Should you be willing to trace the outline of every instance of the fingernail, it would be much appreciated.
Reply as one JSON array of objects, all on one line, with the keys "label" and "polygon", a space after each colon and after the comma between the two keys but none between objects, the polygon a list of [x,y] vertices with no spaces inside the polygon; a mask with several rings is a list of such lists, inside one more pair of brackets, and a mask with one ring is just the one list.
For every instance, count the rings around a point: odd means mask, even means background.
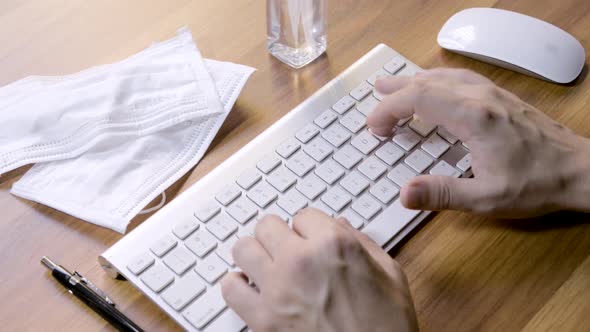
[{"label": "fingernail", "polygon": [[382,127],[375,127],[369,128],[369,131],[373,134],[378,136],[387,137],[391,136],[395,132],[395,128],[394,128],[386,126]]}]

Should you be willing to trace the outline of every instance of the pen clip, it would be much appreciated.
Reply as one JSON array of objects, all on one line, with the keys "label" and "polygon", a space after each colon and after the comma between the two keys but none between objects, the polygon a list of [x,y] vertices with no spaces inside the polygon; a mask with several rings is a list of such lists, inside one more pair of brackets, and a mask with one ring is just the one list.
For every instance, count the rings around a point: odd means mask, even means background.
[{"label": "pen clip", "polygon": [[115,303],[101,290],[96,286],[89,280],[76,271],[72,274],[75,276],[82,282],[86,285],[100,297],[104,300],[109,304],[115,307]]}]

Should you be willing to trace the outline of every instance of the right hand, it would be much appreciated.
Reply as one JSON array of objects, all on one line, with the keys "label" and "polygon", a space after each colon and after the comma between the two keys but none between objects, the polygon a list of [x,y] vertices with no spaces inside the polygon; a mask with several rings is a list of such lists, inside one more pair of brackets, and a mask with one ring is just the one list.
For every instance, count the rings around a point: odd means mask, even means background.
[{"label": "right hand", "polygon": [[380,93],[387,95],[368,117],[367,124],[375,134],[385,136],[391,135],[398,120],[415,114],[424,120],[444,127],[468,145],[472,156],[473,179],[457,179],[449,177],[424,175],[416,177],[401,189],[401,202],[408,208],[429,210],[455,209],[497,216],[518,218],[535,216],[562,209],[569,209],[590,212],[590,140],[576,135],[572,131],[551,119],[513,94],[493,84],[489,79],[468,70],[436,69],[418,74],[414,77],[394,77],[378,81],[375,86]]}]

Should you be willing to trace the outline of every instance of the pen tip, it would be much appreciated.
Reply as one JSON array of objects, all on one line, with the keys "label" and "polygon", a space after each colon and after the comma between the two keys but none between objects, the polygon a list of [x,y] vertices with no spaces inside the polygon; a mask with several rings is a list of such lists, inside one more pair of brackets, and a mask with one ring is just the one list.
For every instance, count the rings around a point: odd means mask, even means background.
[{"label": "pen tip", "polygon": [[46,256],[43,256],[41,259],[41,263],[47,267],[48,269],[52,270],[56,268],[58,266]]}]

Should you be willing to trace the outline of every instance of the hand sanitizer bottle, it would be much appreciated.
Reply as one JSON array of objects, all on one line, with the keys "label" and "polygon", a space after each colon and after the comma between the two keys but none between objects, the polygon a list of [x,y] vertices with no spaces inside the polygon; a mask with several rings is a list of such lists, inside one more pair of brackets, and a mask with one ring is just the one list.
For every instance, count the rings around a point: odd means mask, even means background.
[{"label": "hand sanitizer bottle", "polygon": [[314,60],[318,57],[326,50],[327,44],[326,36],[327,26],[326,20],[327,12],[327,0],[267,0],[267,47],[270,53],[283,62],[295,68],[301,68]]}]

